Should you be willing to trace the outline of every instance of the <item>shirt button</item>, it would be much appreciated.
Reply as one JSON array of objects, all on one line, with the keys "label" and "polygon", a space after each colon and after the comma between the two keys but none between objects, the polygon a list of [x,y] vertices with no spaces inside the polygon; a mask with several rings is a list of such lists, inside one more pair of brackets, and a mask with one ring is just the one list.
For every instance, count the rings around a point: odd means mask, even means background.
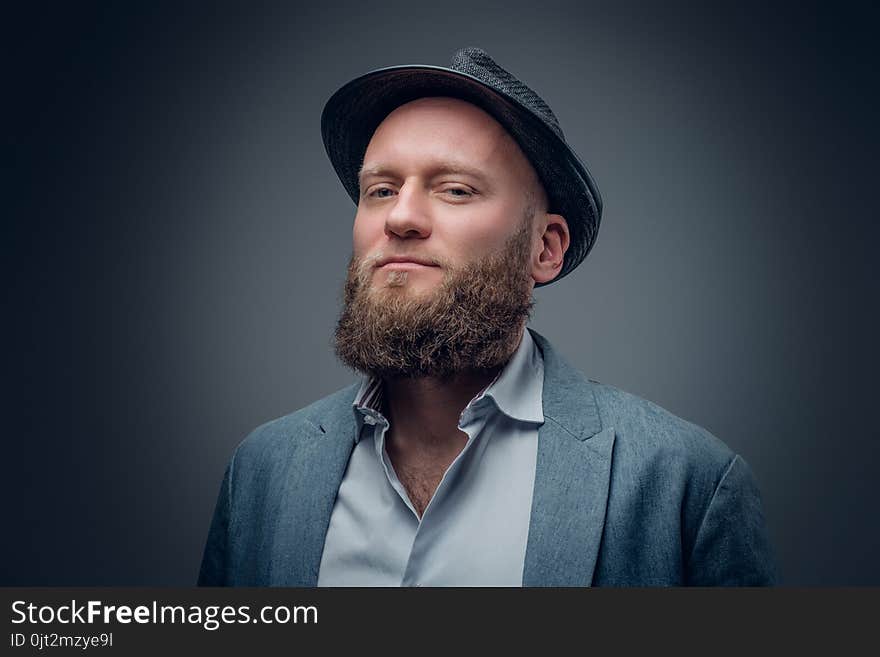
[{"label": "shirt button", "polygon": [[364,422],[369,425],[375,425],[376,423],[376,419],[369,415],[364,416]]}]

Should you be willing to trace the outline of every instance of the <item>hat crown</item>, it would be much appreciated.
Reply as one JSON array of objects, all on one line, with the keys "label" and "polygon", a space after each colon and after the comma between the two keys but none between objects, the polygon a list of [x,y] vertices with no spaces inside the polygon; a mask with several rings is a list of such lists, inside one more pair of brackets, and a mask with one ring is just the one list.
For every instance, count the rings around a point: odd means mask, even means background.
[{"label": "hat crown", "polygon": [[469,75],[478,79],[508,96],[516,100],[542,119],[546,125],[564,140],[564,136],[556,116],[544,100],[529,87],[495,62],[483,49],[476,47],[466,47],[455,52],[452,58],[451,65],[452,69]]}]

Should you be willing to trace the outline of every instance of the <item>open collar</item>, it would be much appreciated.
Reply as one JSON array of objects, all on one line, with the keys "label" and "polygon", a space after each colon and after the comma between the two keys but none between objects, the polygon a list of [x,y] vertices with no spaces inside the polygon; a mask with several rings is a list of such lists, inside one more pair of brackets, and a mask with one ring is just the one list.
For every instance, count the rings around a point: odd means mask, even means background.
[{"label": "open collar", "polygon": [[[545,338],[528,329],[543,357],[544,369],[542,412],[545,423],[538,429],[538,449],[530,524],[523,574],[523,586],[587,586],[591,584],[604,528],[615,434],[613,427],[603,426],[594,392],[594,384],[560,357]],[[327,403],[315,405],[305,416],[311,434],[302,446],[293,466],[298,474],[288,478],[288,491],[278,505],[287,530],[276,534],[270,573],[271,585],[316,586],[321,557],[332,508],[354,444],[357,424],[351,414],[358,387],[352,386]]]},{"label": "open collar", "polygon": [[[541,354],[529,330],[524,330],[519,345],[505,365],[491,383],[473,398],[467,406],[474,404],[484,397],[491,399],[498,411],[515,420],[539,424],[544,422],[542,399],[544,380],[544,368]],[[374,376],[364,376],[352,404],[356,423],[355,442],[359,442],[364,421],[372,423],[379,420],[382,415],[384,389],[381,379]]]}]

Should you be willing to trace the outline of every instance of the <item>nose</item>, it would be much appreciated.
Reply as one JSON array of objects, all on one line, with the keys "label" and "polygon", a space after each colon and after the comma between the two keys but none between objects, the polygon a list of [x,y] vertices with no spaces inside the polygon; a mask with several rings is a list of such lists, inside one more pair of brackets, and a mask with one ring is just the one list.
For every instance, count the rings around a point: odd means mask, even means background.
[{"label": "nose", "polygon": [[389,237],[393,235],[402,239],[425,238],[431,234],[431,222],[427,198],[417,181],[406,181],[401,187],[393,204],[386,215],[385,224],[385,232]]}]

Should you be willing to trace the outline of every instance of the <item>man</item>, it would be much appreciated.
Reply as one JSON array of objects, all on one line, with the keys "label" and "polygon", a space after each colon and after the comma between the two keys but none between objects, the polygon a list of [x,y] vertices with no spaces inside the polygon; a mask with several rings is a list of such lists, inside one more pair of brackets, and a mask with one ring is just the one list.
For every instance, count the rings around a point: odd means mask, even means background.
[{"label": "man", "polygon": [[198,581],[208,585],[365,586],[543,586],[758,585],[774,583],[776,576],[756,485],[747,464],[712,435],[646,401],[588,379],[565,363],[544,337],[526,329],[533,288],[561,279],[583,260],[595,240],[602,202],[585,167],[566,143],[552,110],[532,91],[475,47],[456,52],[451,68],[412,66],[377,70],[344,86],[328,102],[321,120],[325,146],[344,186],[357,204],[351,261],[335,340],[339,359],[364,375],[363,381],[256,430],[239,446],[226,470]]}]

